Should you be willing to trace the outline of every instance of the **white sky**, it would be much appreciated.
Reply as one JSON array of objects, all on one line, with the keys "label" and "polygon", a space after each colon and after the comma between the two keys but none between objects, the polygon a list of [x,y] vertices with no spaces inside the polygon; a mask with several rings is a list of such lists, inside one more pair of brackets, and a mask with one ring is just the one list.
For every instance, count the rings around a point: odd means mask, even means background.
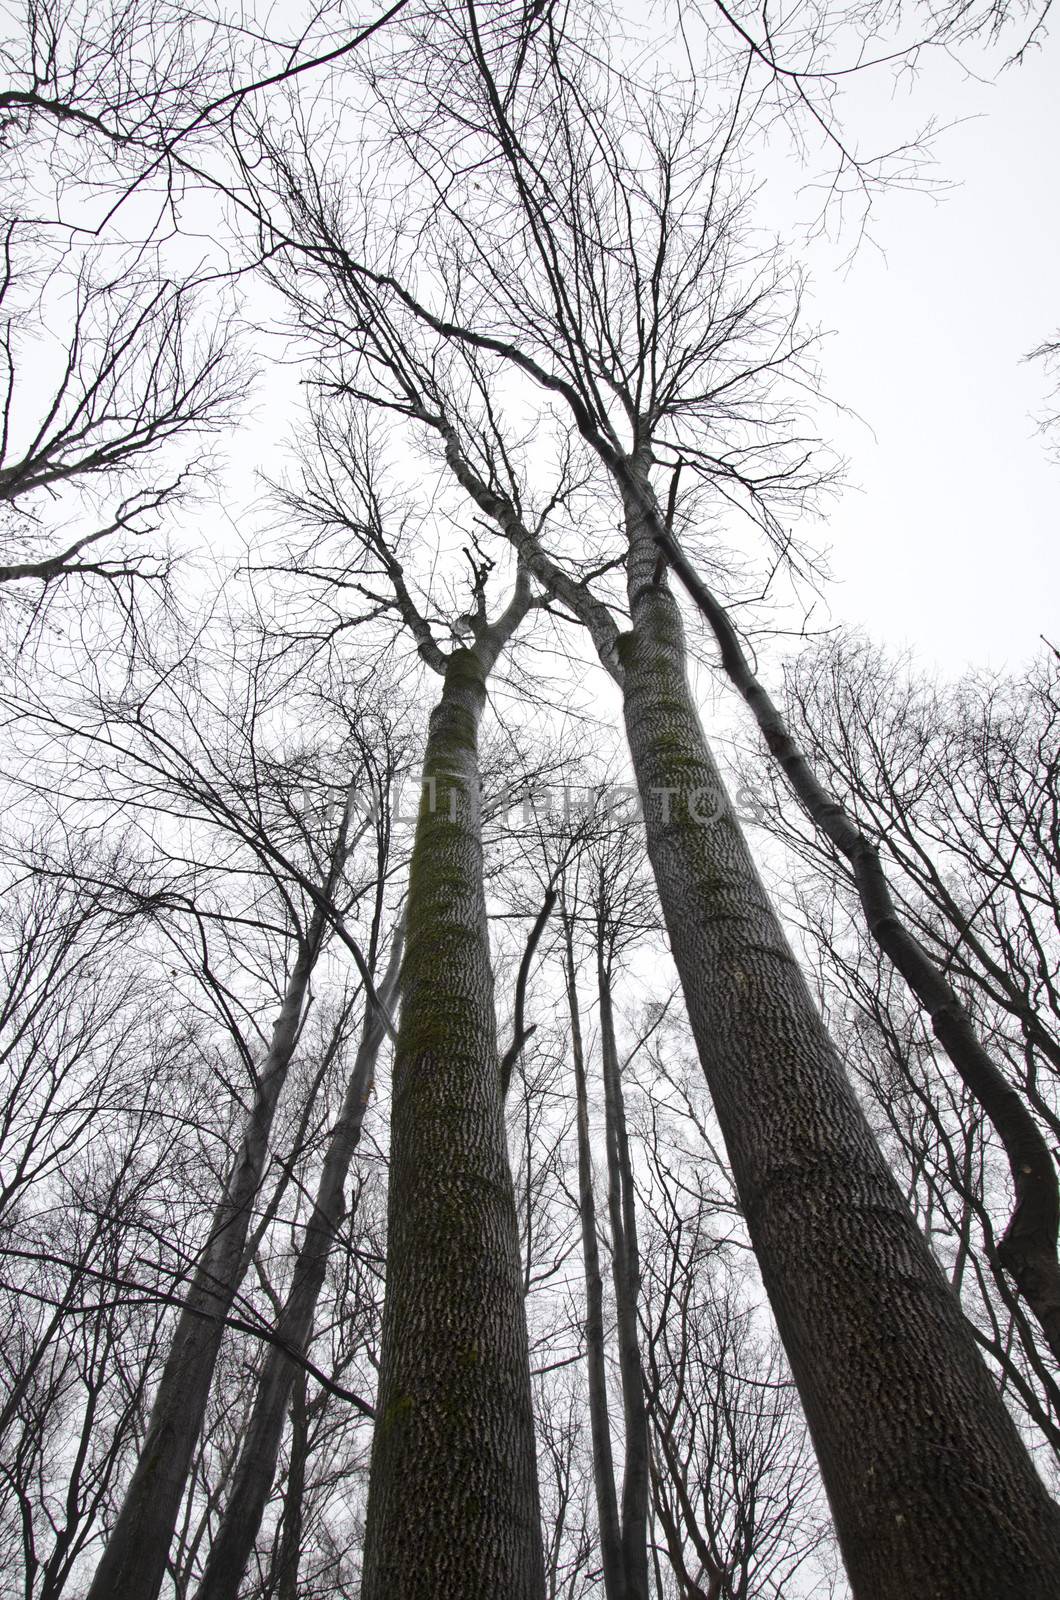
[{"label": "white sky", "polygon": [[831,397],[859,414],[866,425],[839,417],[831,436],[849,459],[849,488],[825,526],[837,580],[830,596],[834,619],[861,625],[881,641],[910,646],[922,664],[955,674],[968,664],[1015,668],[1039,647],[1038,634],[1060,635],[1060,467],[1035,429],[1049,388],[1040,363],[1021,364],[1021,357],[1060,328],[1060,37],[1019,67],[1010,68],[993,84],[977,83],[940,58],[925,66],[915,100],[891,106],[891,124],[908,127],[936,107],[941,121],[973,117],[940,137],[936,173],[958,184],[940,201],[909,193],[889,194],[880,204],[874,230],[878,247],[864,244],[844,273],[841,251],[823,244],[807,251],[817,316],[833,333],[824,346],[825,381]]}]

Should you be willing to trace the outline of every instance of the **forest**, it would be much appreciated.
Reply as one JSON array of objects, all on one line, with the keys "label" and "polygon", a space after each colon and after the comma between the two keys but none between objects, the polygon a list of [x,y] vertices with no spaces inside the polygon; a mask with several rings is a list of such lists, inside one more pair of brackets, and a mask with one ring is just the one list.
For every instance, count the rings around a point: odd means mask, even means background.
[{"label": "forest", "polygon": [[[859,486],[845,455],[852,399],[831,391],[814,262],[858,263],[947,184],[953,78],[1019,89],[1055,52],[1044,0],[310,0],[8,1],[0,44],[0,1593],[34,1600],[1057,1600],[1060,1572],[1060,629],[1028,621],[1015,651],[978,637],[954,672],[932,664],[930,644],[834,609],[830,540]],[[1033,417],[1012,412],[1057,502],[1060,333],[1047,319],[1011,358],[1038,397]],[[962,584],[1001,585],[1009,528],[984,561],[956,518],[936,533],[954,584],[908,574],[942,616]],[[894,572],[900,532],[864,536],[863,571]],[[1041,211],[1056,215],[1055,173],[1041,172]],[[934,381],[910,347],[909,390]],[[1049,587],[1028,573],[1026,618]]]}]

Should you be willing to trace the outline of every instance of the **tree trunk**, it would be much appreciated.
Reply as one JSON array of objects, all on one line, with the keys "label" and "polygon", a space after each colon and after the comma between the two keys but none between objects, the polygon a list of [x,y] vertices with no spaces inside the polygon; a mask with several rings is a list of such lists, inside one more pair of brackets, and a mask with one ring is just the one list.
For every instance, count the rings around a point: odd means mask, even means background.
[{"label": "tree trunk", "polygon": [[601,1045],[605,1095],[605,1120],[609,1213],[612,1235],[612,1270],[615,1293],[625,1436],[622,1502],[622,1550],[628,1600],[648,1600],[648,1500],[650,1489],[647,1418],[640,1353],[638,1319],[640,1265],[635,1196],[615,1031],[609,966],[604,946],[605,932],[597,928],[597,970],[601,1025]]},{"label": "tree trunk", "polygon": [[970,1014],[942,971],[898,911],[877,850],[837,799],[823,787],[772,700],[751,669],[725,611],[700,581],[671,540],[664,540],[665,551],[713,629],[728,676],[753,711],[771,754],[776,758],[807,815],[850,864],[869,933],[905,979],[966,1087],[987,1115],[1007,1154],[1016,1200],[1012,1217],[998,1248],[998,1257],[1037,1317],[1055,1360],[1060,1361],[1060,1262],[1057,1251],[1060,1228],[1060,1191],[1052,1152],[1031,1111],[982,1042]]},{"label": "tree trunk", "polygon": [[655,581],[659,558],[653,534],[662,524],[643,463],[632,462],[624,482],[632,629],[621,641],[627,735],[644,808],[649,852],[692,1026],[759,1265],[806,1413],[856,1600],[1045,1600],[1060,1591],[1060,1519],[978,1354],[959,1306],[905,1203],[867,1124],[768,899],[706,743],[689,691],[679,608],[664,583]]},{"label": "tree trunk", "polygon": [[161,1586],[190,1466],[204,1416],[226,1319],[245,1271],[245,1247],[254,1201],[261,1182],[273,1118],[297,1039],[307,990],[326,922],[325,913],[316,910],[291,974],[239,1149],[179,1317],[152,1408],[146,1436],[110,1538],[97,1567],[87,1600],[155,1600]]},{"label": "tree trunk", "polygon": [[[268,1345],[248,1425],[244,1433],[228,1500],[210,1549],[197,1600],[236,1600],[270,1493],[283,1432],[285,1414],[298,1368],[284,1350],[304,1356],[309,1344],[317,1302],[324,1281],[328,1259],[343,1213],[343,1190],[358,1142],[385,1026],[378,1008],[367,1006],[362,1035],[341,1111],[329,1138],[313,1209],[307,1224],[287,1298],[276,1329],[281,1345]],[[388,1010],[396,990],[402,942],[400,929],[395,935],[387,971],[379,990],[379,999]]]},{"label": "tree trunk", "polygon": [[515,1203],[505,1137],[483,877],[477,741],[489,660],[481,638],[475,648],[456,649],[447,660],[442,696],[431,717],[409,891],[402,1013],[394,1067],[388,1218],[387,1280],[362,1582],[364,1600],[542,1600],[544,1580],[528,1356]]},{"label": "tree trunk", "polygon": [[573,945],[570,923],[564,907],[564,926],[566,949],[565,974],[571,1025],[577,1120],[579,1208],[585,1277],[586,1305],[585,1329],[589,1411],[600,1555],[606,1600],[625,1600],[626,1589],[621,1532],[612,1449],[606,1375],[602,1279],[595,1207],[585,1064],[575,979]]},{"label": "tree trunk", "polygon": [[303,1513],[307,1462],[309,1453],[309,1422],[305,1375],[299,1371],[294,1380],[291,1398],[291,1436],[290,1459],[273,1571],[276,1600],[298,1600],[298,1580],[302,1543]]}]

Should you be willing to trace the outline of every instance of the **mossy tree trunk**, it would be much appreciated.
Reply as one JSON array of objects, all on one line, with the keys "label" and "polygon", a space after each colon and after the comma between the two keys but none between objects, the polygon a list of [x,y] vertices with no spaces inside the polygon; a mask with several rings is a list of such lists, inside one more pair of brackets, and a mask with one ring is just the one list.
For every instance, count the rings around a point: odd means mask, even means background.
[{"label": "mossy tree trunk", "polygon": [[971,1332],[868,1127],[759,877],[700,724],[689,690],[679,609],[659,574],[654,531],[662,524],[643,461],[632,460],[624,474],[632,629],[621,641],[626,729],[644,809],[650,857],[692,1027],[760,1268],[811,1430],[856,1600],[1044,1600],[1060,1592],[1060,1519],[975,1347]]},{"label": "mossy tree trunk", "polygon": [[545,1590],[527,1344],[515,1204],[505,1136],[483,874],[477,743],[488,671],[502,642],[499,627],[446,659],[441,697],[431,715],[409,889],[400,1027],[394,1066],[388,1216],[387,1280],[362,1582],[362,1600],[542,1600]]}]

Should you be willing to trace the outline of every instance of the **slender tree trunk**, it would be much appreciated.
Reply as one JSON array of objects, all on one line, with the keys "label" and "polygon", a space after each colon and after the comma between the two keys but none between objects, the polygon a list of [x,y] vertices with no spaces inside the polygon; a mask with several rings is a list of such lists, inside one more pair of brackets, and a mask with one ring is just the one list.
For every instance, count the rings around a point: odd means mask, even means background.
[{"label": "slender tree trunk", "polygon": [[[384,1031],[382,1016],[377,1008],[369,1005],[344,1102],[329,1139],[313,1207],[298,1256],[291,1285],[276,1331],[281,1344],[268,1346],[248,1425],[245,1430],[225,1509],[212,1542],[197,1600],[236,1600],[270,1493],[283,1432],[285,1414],[298,1367],[284,1351],[303,1355],[308,1347],[318,1298],[324,1281],[328,1258],[343,1215],[343,1191],[354,1152],[360,1140],[364,1115],[374,1078],[375,1066]],[[396,932],[387,971],[378,992],[381,1003],[389,1009],[396,990],[403,938],[400,929]]]},{"label": "slender tree trunk", "polygon": [[116,1521],[88,1592],[88,1600],[154,1600],[159,1593],[192,1459],[206,1407],[225,1322],[245,1271],[245,1243],[267,1153],[272,1121],[296,1043],[308,987],[325,926],[324,912],[315,911],[293,967],[238,1152],[213,1220],[209,1239],[193,1276],[155,1396],[145,1440]]},{"label": "slender tree trunk", "polygon": [[1060,1592],[1060,1519],[974,1345],[970,1330],[873,1137],[758,876],[705,738],[688,687],[680,610],[664,582],[657,582],[659,514],[643,463],[632,461],[623,483],[630,548],[628,576],[632,629],[621,641],[626,728],[644,809],[649,852],[692,1026],[759,1265],[806,1413],[856,1600],[1046,1600]]},{"label": "slender tree trunk", "polygon": [[291,1436],[290,1459],[274,1570],[276,1600],[298,1600],[298,1577],[301,1553],[306,1470],[309,1451],[309,1421],[305,1375],[299,1371],[294,1380],[291,1397]]},{"label": "slender tree trunk", "polygon": [[545,1584],[516,1211],[505,1137],[483,877],[477,739],[490,660],[481,637],[475,648],[457,649],[448,658],[441,698],[431,715],[424,770],[425,779],[410,874],[401,1022],[394,1064],[386,1295],[362,1582],[362,1600],[542,1600]]},{"label": "slender tree trunk", "polygon": [[640,1265],[635,1196],[614,1022],[611,983],[603,929],[597,929],[597,970],[601,1025],[601,1045],[605,1095],[605,1142],[607,1155],[609,1216],[612,1234],[612,1271],[615,1290],[625,1438],[622,1501],[622,1547],[628,1600],[648,1600],[649,1574],[647,1543],[650,1482],[647,1420],[639,1341],[638,1312]]},{"label": "slender tree trunk", "polygon": [[621,1530],[612,1449],[606,1375],[602,1278],[593,1185],[586,1073],[575,977],[572,930],[564,907],[564,926],[566,950],[565,973],[570,1016],[576,1099],[580,1219],[586,1291],[586,1317],[585,1326],[589,1411],[600,1555],[606,1600],[625,1600],[626,1587]]}]

